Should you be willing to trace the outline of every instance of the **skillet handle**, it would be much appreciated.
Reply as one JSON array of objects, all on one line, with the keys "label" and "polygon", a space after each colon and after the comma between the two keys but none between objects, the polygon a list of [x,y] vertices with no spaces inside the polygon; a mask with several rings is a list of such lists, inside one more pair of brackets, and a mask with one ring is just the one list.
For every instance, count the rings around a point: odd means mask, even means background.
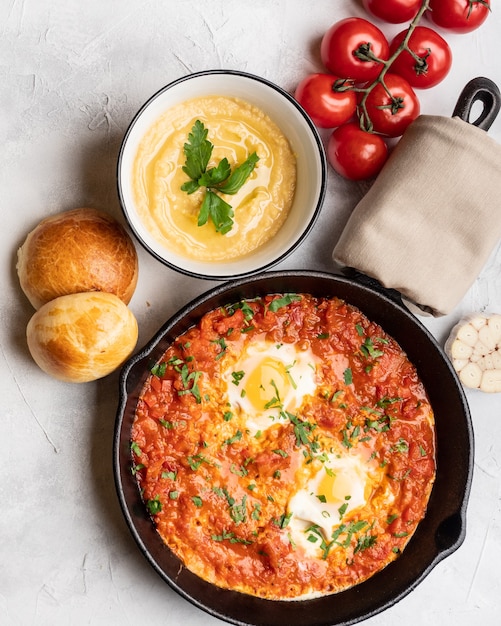
[{"label": "skillet handle", "polygon": [[[486,131],[490,128],[496,117],[501,107],[501,94],[496,84],[488,78],[481,77],[477,77],[468,82],[460,94],[453,113],[453,117],[459,117],[463,120]],[[476,102],[482,102],[483,108],[478,118],[474,121],[470,121],[470,117],[473,107]]]},{"label": "skillet handle", "polygon": [[345,267],[341,270],[345,276],[354,280],[362,285],[370,288],[385,296],[400,306],[403,306],[401,293],[394,289],[385,287],[376,279],[369,276],[352,267]]}]

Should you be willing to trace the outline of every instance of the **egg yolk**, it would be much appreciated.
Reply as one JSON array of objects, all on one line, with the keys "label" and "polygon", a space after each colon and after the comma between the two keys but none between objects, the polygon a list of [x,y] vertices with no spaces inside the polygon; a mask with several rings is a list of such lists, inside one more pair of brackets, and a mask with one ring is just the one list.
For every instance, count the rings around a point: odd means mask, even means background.
[{"label": "egg yolk", "polygon": [[318,496],[324,496],[328,503],[336,503],[343,500],[351,493],[352,487],[351,481],[347,480],[345,475],[342,474],[338,476],[335,474],[325,472],[318,486]]},{"label": "egg yolk", "polygon": [[280,408],[283,401],[291,384],[287,370],[282,361],[270,357],[264,357],[248,375],[245,390],[246,396],[253,407],[257,412],[267,408]]},{"label": "egg yolk", "polygon": [[326,469],[317,486],[317,494],[324,497],[326,502],[330,504],[338,504],[349,500],[350,502],[348,509],[350,510],[364,504],[371,493],[370,480],[365,470],[357,465],[352,467],[349,465],[328,471]]}]

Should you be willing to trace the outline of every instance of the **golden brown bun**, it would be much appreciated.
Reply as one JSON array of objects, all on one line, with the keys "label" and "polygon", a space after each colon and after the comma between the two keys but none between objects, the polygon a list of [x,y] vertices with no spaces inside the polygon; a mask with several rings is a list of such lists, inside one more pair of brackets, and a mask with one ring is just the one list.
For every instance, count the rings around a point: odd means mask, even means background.
[{"label": "golden brown bun", "polygon": [[136,250],[131,238],[119,222],[109,215],[99,210],[88,208],[79,208],[60,213],[45,219],[28,234],[25,241],[18,251],[17,270],[21,287],[31,303],[36,309],[58,296],[81,292],[100,291],[112,293],[128,304],[136,287],[138,276],[138,262]]},{"label": "golden brown bun", "polygon": [[121,299],[112,294],[101,292],[86,292],[61,296],[42,306],[31,318],[27,327],[27,340],[29,349],[34,360],[43,371],[60,380],[68,382],[88,382],[105,376],[120,366],[134,350],[138,336],[138,326],[135,317]]}]

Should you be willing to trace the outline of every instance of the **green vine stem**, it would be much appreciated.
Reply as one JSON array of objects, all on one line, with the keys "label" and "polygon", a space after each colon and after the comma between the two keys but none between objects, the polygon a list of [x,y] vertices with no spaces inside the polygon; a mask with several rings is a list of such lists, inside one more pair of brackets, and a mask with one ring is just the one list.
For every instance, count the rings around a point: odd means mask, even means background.
[{"label": "green vine stem", "polygon": [[478,3],[484,6],[491,12],[491,8],[489,4],[484,0],[469,0],[469,7],[468,11],[467,18],[469,18],[473,10],[474,5]]},{"label": "green vine stem", "polygon": [[382,65],[381,71],[375,80],[367,86],[362,88],[355,87],[352,80],[343,79],[339,79],[335,82],[333,87],[334,91],[343,91],[352,90],[356,92],[364,94],[358,105],[358,115],[361,129],[370,133],[374,132],[372,123],[369,116],[366,104],[368,96],[378,84],[381,84],[391,99],[391,103],[386,106],[396,113],[399,109],[404,108],[404,103],[402,98],[392,96],[390,91],[385,82],[385,76],[388,72],[396,58],[405,50],[410,53],[415,60],[419,72],[425,72],[427,68],[427,64],[426,60],[430,52],[423,57],[418,56],[408,47],[409,40],[424,14],[429,8],[429,0],[423,0],[419,10],[407,29],[406,35],[398,47],[390,57],[386,60],[380,59],[372,52],[370,43],[363,43],[354,53],[356,57],[363,61],[371,61],[379,63]]}]

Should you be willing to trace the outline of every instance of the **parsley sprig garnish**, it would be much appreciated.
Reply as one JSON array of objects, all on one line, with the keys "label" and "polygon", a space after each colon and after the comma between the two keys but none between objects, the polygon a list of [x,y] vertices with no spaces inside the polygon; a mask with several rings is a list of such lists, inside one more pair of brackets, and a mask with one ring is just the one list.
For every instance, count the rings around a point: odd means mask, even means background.
[{"label": "parsley sprig garnish", "polygon": [[234,212],[232,206],[222,199],[219,193],[233,195],[237,193],[249,177],[259,159],[256,152],[251,153],[244,163],[232,170],[228,160],[225,156],[215,167],[208,167],[214,146],[207,138],[208,130],[200,120],[196,120],[188,136],[188,141],[183,148],[186,160],[182,170],[191,178],[180,187],[190,195],[202,187],[206,189],[198,217],[198,226],[203,226],[211,219],[218,233],[225,234],[230,231],[233,226]]}]

